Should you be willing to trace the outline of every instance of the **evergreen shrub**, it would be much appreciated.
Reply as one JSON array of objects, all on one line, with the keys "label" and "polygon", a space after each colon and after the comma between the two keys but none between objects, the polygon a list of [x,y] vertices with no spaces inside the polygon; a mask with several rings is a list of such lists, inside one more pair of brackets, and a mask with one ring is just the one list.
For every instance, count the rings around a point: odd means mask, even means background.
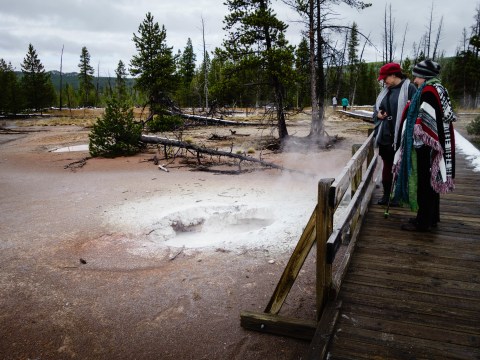
[{"label": "evergreen shrub", "polygon": [[142,124],[135,121],[132,108],[128,107],[126,103],[119,101],[114,95],[107,103],[105,113],[102,118],[98,118],[89,135],[89,149],[91,156],[96,157],[100,156],[107,157],[113,157],[125,155],[132,155],[137,153],[142,149],[144,145],[140,140],[142,132]]},{"label": "evergreen shrub", "polygon": [[466,127],[468,134],[473,135],[480,135],[480,116],[477,116],[476,118],[469,123]]},{"label": "evergreen shrub", "polygon": [[183,121],[180,116],[172,115],[160,114],[154,116],[152,120],[148,122],[148,129],[152,132],[161,132],[177,130],[179,128],[183,126]]}]

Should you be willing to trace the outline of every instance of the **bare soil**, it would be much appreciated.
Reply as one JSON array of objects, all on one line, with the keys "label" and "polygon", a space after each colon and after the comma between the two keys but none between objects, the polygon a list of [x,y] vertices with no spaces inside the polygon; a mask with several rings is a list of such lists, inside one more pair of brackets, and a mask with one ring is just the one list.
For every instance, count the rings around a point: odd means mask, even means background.
[{"label": "bare soil", "polygon": [[[315,183],[322,177],[336,177],[351,157],[351,145],[365,141],[369,125],[363,121],[327,114],[326,131],[341,138],[331,148],[320,150],[310,147],[300,150],[292,148],[280,153],[259,148],[274,133],[273,129],[262,127],[194,127],[181,135],[209,147],[244,152],[255,149],[252,156],[316,175],[312,176],[297,174],[282,185],[276,184],[287,172],[242,164],[240,174],[232,175],[224,170],[238,170],[238,164],[215,166],[216,172],[199,171],[196,154],[184,153],[174,161],[163,159],[163,149],[149,148],[136,156],[111,159],[96,158],[87,160],[83,166],[68,166],[89,156],[87,152],[51,152],[56,148],[87,143],[89,130],[76,120],[70,125],[45,126],[44,120],[2,122],[13,131],[0,134],[0,359],[301,359],[309,348],[307,342],[244,330],[240,325],[241,310],[263,311],[301,233],[313,208],[294,201],[309,194],[312,205],[316,200]],[[214,203],[218,206],[259,208],[268,201],[289,211],[261,218],[260,228],[240,241],[234,231],[211,245],[170,245],[151,235],[162,231],[160,216],[171,207],[179,212],[204,204],[203,212]],[[314,258],[309,258],[280,314],[310,320],[315,318],[314,275]],[[309,116],[298,115],[288,121],[289,133],[298,138],[305,137],[309,130]],[[161,171],[150,161],[155,154],[170,172]],[[224,136],[223,141],[208,140],[212,134]],[[296,218],[289,217],[290,205],[293,212],[300,208]],[[280,233],[268,233],[273,224]],[[191,242],[197,237],[194,228]],[[274,183],[276,195],[270,193]]]}]

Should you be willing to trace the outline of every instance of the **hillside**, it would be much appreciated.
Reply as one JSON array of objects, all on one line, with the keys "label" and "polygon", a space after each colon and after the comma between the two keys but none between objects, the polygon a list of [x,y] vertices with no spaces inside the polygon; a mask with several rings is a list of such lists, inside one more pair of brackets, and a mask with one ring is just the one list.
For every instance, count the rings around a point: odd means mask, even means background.
[{"label": "hillside", "polygon": [[[78,89],[79,87],[78,73],[74,72],[64,73],[62,81],[64,86],[67,84],[71,85],[74,89]],[[97,86],[97,79],[98,81],[98,87],[101,88],[114,87],[116,82],[116,77],[94,77],[94,85]],[[57,92],[60,88],[60,71],[49,71],[54,86]],[[135,80],[132,78],[126,78],[127,89],[133,87]]]},{"label": "hillside", "polygon": [[[63,73],[63,77],[62,82],[64,87],[68,84],[72,86],[76,91],[79,87],[78,73],[74,72],[68,73]],[[93,82],[96,88],[97,84],[97,79],[99,89],[108,88],[109,86],[114,87],[116,82],[116,77],[94,77]],[[60,72],[55,70],[49,72],[51,79],[56,91],[59,92],[60,88]],[[127,78],[126,81],[127,88],[132,88],[136,80],[132,78]],[[16,74],[18,78],[22,78],[22,72],[16,70]]]}]

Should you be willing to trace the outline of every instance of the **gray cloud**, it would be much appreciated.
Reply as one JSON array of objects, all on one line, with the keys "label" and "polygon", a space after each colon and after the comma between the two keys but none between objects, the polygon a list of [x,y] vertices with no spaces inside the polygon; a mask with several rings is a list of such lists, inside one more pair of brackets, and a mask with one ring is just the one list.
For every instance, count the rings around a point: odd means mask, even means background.
[{"label": "gray cloud", "polygon": [[[202,40],[201,17],[205,22],[207,50],[212,51],[215,47],[220,46],[225,35],[222,22],[227,10],[222,0],[166,0],[155,2],[148,0],[61,0],[17,0],[15,1],[3,1],[0,10],[0,57],[19,69],[31,42],[47,70],[59,69],[61,48],[65,47],[63,61],[65,72],[78,70],[78,65],[81,48],[85,45],[90,52],[92,64],[96,69],[99,63],[101,75],[113,74],[119,60],[127,64],[136,51],[132,39],[147,12],[151,12],[157,22],[167,28],[167,44],[174,47],[174,51],[183,50],[189,37],[200,55],[202,50]],[[424,0],[404,0],[400,2],[387,2],[387,0],[371,0],[373,6],[361,12],[342,6],[336,8],[340,24],[349,25],[355,20],[362,32],[369,34],[379,50],[382,46],[383,17],[386,4],[391,4],[396,28],[397,56],[399,58],[404,29],[408,22],[405,54],[411,54],[413,41],[417,43],[425,32],[430,13],[432,2]],[[468,0],[434,0],[434,33],[442,16],[444,23],[440,45],[447,55],[453,55],[459,45],[463,27],[469,28],[473,23],[473,14],[477,5]],[[290,25],[287,36],[294,46],[298,44],[303,25],[297,22],[298,16],[289,9],[277,3],[277,15]],[[365,53],[366,59],[370,61],[381,60],[381,54],[370,46]]]}]

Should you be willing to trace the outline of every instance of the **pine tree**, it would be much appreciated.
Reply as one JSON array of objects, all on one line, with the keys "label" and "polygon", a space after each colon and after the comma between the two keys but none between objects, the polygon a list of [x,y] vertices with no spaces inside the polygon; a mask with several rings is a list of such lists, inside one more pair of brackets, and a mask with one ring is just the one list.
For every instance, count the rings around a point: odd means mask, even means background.
[{"label": "pine tree", "polygon": [[185,85],[189,85],[193,78],[195,74],[195,69],[196,55],[194,52],[192,43],[190,38],[188,38],[187,43],[182,55],[179,60],[180,73],[182,81]]},{"label": "pine tree", "polygon": [[[234,70],[233,65],[220,54],[220,49],[217,49],[212,60],[209,61],[208,72],[209,96],[218,104],[224,106],[231,106],[237,102],[241,105],[239,101],[243,96],[243,91],[245,91],[245,87],[240,85],[238,81],[238,72]],[[205,65],[202,62],[201,70],[197,75],[199,85],[199,91],[200,103],[203,107],[203,92],[204,76],[203,71]]]},{"label": "pine tree", "polygon": [[349,72],[348,76],[349,82],[349,98],[353,106],[355,101],[356,89],[356,84],[358,76],[358,71],[359,61],[358,57],[357,48],[359,44],[358,35],[358,26],[354,21],[350,30],[350,35],[348,45],[348,58],[349,64],[348,68]]},{"label": "pine tree", "polygon": [[195,69],[196,55],[194,52],[192,43],[190,38],[188,38],[186,47],[179,58],[178,66],[179,64],[179,73],[182,85],[180,90],[183,101],[187,106],[192,105],[190,100],[191,96],[190,87],[193,79],[195,75]]},{"label": "pine tree", "polygon": [[92,156],[114,157],[122,155],[131,155],[139,152],[142,147],[142,143],[140,142],[140,138],[142,131],[142,125],[134,121],[133,109],[128,107],[126,103],[119,100],[115,94],[107,102],[105,113],[102,118],[97,119],[89,135],[89,151]]},{"label": "pine tree", "polygon": [[23,101],[19,83],[13,67],[10,62],[7,64],[4,59],[0,58],[0,89],[3,89],[0,92],[0,113],[5,114],[16,114],[22,109],[22,105]]},{"label": "pine tree", "polygon": [[[212,62],[210,59],[209,53],[205,51],[204,57],[199,70],[198,74],[199,84],[201,87],[200,91],[201,95],[201,104],[202,108],[209,106],[209,98],[211,82],[210,79],[210,73],[212,66]],[[214,100],[213,103],[218,105],[218,101]]]},{"label": "pine tree", "polygon": [[225,55],[232,61],[240,64],[246,69],[255,69],[257,75],[264,71],[264,76],[273,94],[276,111],[277,124],[280,140],[288,136],[284,111],[287,86],[293,83],[293,47],[289,46],[285,38],[286,24],[278,19],[272,8],[269,0],[228,0],[224,3],[228,6],[229,13],[225,18],[225,28],[228,32],[228,39],[224,41]]},{"label": "pine tree", "polygon": [[167,107],[173,107],[172,96],[178,85],[178,78],[176,72],[176,60],[172,53],[172,48],[167,46],[166,41],[166,30],[164,26],[160,27],[158,23],[154,22],[154,18],[149,11],[143,22],[139,25],[138,34],[133,34],[133,40],[138,53],[132,57],[130,64],[130,73],[136,77],[135,87],[146,95],[148,99],[147,101],[150,108],[150,114],[149,119],[152,119],[155,114],[163,115],[164,111]]},{"label": "pine tree", "polygon": [[480,90],[480,73],[478,70],[480,67],[480,5],[478,5],[474,17],[474,23],[471,27],[471,31],[469,36],[464,28],[464,41],[463,50],[457,50],[457,54],[453,59],[452,64],[442,70],[442,82],[446,83],[450,93],[450,95],[460,100],[460,104],[466,108],[477,108],[479,104],[480,100],[479,94]]},{"label": "pine tree", "polygon": [[310,74],[309,51],[307,39],[303,38],[297,47],[295,54],[295,61],[296,83],[297,92],[296,97],[296,107],[302,107],[310,105]]},{"label": "pine tree", "polygon": [[28,51],[21,67],[23,76],[22,77],[22,88],[26,102],[25,104],[27,108],[41,111],[44,107],[52,105],[55,97],[54,89],[49,74],[45,72],[45,70],[32,44],[29,44]]},{"label": "pine tree", "polygon": [[128,96],[127,92],[127,88],[126,81],[127,71],[124,64],[122,60],[120,60],[115,71],[116,76],[116,80],[115,85],[117,95],[120,101],[126,101]]},{"label": "pine tree", "polygon": [[90,93],[94,91],[95,88],[93,82],[94,76],[94,68],[90,64],[90,54],[85,46],[81,49],[80,61],[78,65],[80,71],[78,75],[79,81],[79,90],[82,96],[83,102],[83,107],[90,105],[89,101]]}]

